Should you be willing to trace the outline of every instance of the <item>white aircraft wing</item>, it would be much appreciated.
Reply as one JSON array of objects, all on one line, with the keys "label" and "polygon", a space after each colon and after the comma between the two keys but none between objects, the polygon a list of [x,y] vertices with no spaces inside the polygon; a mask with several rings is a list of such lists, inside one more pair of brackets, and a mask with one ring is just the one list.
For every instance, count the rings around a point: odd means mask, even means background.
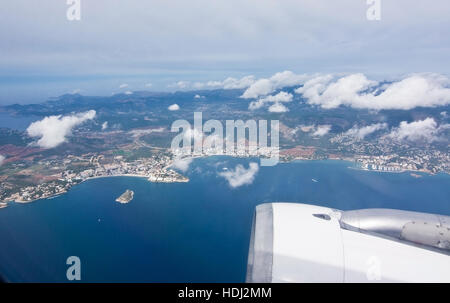
[{"label": "white aircraft wing", "polygon": [[372,209],[349,211],[341,211],[329,208],[303,204],[289,203],[270,203],[257,206],[253,223],[247,270],[247,282],[450,282],[450,217],[446,216],[388,209]]}]

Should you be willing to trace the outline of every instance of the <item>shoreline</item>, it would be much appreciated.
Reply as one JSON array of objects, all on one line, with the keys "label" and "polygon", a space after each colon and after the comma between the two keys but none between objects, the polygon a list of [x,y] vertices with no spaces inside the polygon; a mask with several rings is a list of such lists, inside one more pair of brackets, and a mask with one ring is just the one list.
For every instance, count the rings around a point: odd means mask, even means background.
[{"label": "shoreline", "polygon": [[[349,166],[346,168],[368,172],[389,173],[399,174],[404,173],[410,173],[411,177],[418,178],[415,174],[420,173],[432,176],[442,173],[450,176],[450,173],[444,172],[435,173],[427,171],[415,170],[388,171],[369,169],[363,168],[359,166],[357,161],[348,158],[346,159],[338,159],[334,158],[330,159],[307,159],[303,158],[301,159],[292,159],[288,160],[284,159],[280,159],[279,163],[285,164],[295,162],[328,161],[344,162],[348,162],[353,164],[353,166]],[[72,186],[75,186],[87,181],[95,179],[117,177],[122,177],[145,178],[148,182],[155,183],[186,183],[190,181],[188,177],[186,181],[151,181],[150,176],[146,176],[134,174],[117,174],[119,175],[96,176],[87,178]],[[6,208],[10,203],[25,204],[37,201],[42,200],[52,199],[67,193],[69,191],[64,191],[50,196],[36,199],[28,201],[12,201],[0,202],[0,209]],[[227,155],[197,155],[188,158],[195,159],[217,157],[244,158],[250,158],[248,157],[239,157]],[[174,161],[169,165],[165,166],[164,169],[167,169],[173,166]],[[422,177],[421,175],[418,176]]]},{"label": "shoreline", "polygon": [[447,174],[445,175],[450,175],[450,173],[444,172],[444,171],[436,173],[430,171],[422,170],[403,169],[399,170],[390,170],[392,171],[386,170],[371,169],[359,167],[356,164],[355,167],[348,167],[351,169],[360,170],[370,172],[389,173],[399,174],[402,173],[410,173],[414,178],[413,174],[420,173],[432,176],[436,175],[440,173]]},{"label": "shoreline", "polygon": [[[70,187],[76,186],[87,181],[95,179],[107,178],[116,177],[123,177],[142,178],[147,179],[148,182],[155,183],[186,183],[190,181],[188,178],[186,181],[161,181],[163,182],[157,181],[151,181],[149,176],[138,175],[134,174],[117,174],[119,175],[97,176],[93,177],[89,177]],[[40,198],[27,201],[16,200],[4,202],[0,202],[0,209],[5,208],[11,203],[24,204],[26,204],[34,202],[41,200],[46,200],[53,199],[57,197],[67,193],[69,191],[65,191],[46,197],[42,197]]]},{"label": "shoreline", "polygon": [[77,184],[80,184],[84,182],[89,180],[105,178],[114,177],[129,177],[144,178],[148,178],[146,179],[150,178],[145,176],[140,175],[130,174],[119,174],[117,175],[99,176],[89,177],[83,180],[79,183]]}]

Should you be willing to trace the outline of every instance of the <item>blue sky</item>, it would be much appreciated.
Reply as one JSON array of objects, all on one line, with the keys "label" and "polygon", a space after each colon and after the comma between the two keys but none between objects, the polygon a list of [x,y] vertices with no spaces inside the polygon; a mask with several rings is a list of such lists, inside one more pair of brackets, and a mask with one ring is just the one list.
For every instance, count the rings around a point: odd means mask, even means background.
[{"label": "blue sky", "polygon": [[[377,79],[388,79],[411,73],[431,72],[448,75],[450,58],[450,2],[443,0],[426,1],[422,0],[381,0],[381,21],[368,21],[366,17],[367,0],[192,0],[156,0],[150,1],[128,0],[81,0],[81,21],[68,21],[66,17],[67,0],[15,0],[0,2],[0,104],[38,102],[45,101],[48,97],[76,91],[88,95],[109,95],[127,90],[177,90],[173,84],[179,81],[202,82],[249,75],[268,77],[277,72],[288,70],[298,73],[363,73]],[[119,88],[124,82],[129,86]]]}]

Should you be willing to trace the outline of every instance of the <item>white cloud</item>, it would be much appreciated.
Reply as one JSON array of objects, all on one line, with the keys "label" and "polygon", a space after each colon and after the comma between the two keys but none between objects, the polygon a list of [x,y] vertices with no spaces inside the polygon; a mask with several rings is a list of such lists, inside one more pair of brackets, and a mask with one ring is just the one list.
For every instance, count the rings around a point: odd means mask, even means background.
[{"label": "white cloud", "polygon": [[2,165],[4,160],[5,160],[5,157],[2,155],[0,155],[0,167]]},{"label": "white cloud", "polygon": [[321,137],[327,134],[328,134],[331,129],[331,125],[319,125],[312,134],[312,136],[319,137]]},{"label": "white cloud", "polygon": [[169,88],[186,89],[189,88],[190,84],[190,82],[188,81],[178,81],[178,82],[171,84],[168,85]]},{"label": "white cloud", "polygon": [[244,99],[253,98],[257,98],[261,96],[267,95],[278,89],[288,86],[292,86],[301,84],[306,80],[307,76],[305,75],[297,75],[290,71],[285,71],[274,74],[271,78],[263,78],[258,80],[248,87],[246,91],[242,94],[241,98],[246,98]]},{"label": "white cloud", "polygon": [[282,91],[278,93],[278,94],[265,97],[266,98],[259,99],[262,100],[264,102],[291,102],[293,98],[293,95]]},{"label": "white cloud", "polygon": [[196,99],[198,99],[205,98],[205,97],[197,94],[193,97]]},{"label": "white cloud", "polygon": [[179,105],[177,104],[173,104],[169,106],[168,109],[170,111],[176,111],[180,109]]},{"label": "white cloud", "polygon": [[302,132],[309,132],[314,130],[315,129],[315,125],[300,125],[299,127]]},{"label": "white cloud", "polygon": [[230,170],[218,173],[219,176],[224,177],[228,181],[229,185],[233,188],[239,187],[243,185],[247,185],[253,183],[254,179],[256,175],[259,170],[259,165],[255,162],[251,162],[248,169],[245,169],[243,165],[239,164],[236,166],[234,170]]},{"label": "white cloud", "polygon": [[[159,128],[138,129],[134,129],[128,132],[128,134],[129,134],[136,138],[141,136],[153,133],[157,133],[164,132],[165,128],[163,127],[161,127]],[[120,125],[113,125],[112,129],[113,128],[120,128]]]},{"label": "white cloud", "polygon": [[68,94],[79,94],[81,91],[81,89],[77,88],[79,89],[75,89],[73,90]]},{"label": "white cloud", "polygon": [[131,91],[127,91],[123,94],[128,95],[130,95],[134,93]]},{"label": "white cloud", "polygon": [[176,159],[171,166],[172,167],[178,169],[183,172],[186,172],[188,169],[193,160],[193,158],[189,158],[184,158]]},{"label": "white cloud", "polygon": [[280,104],[278,103],[283,102],[291,102],[293,98],[293,95],[289,93],[282,91],[275,95],[272,95],[261,98],[256,101],[252,101],[249,105],[249,109],[252,110],[258,109],[271,102],[279,104],[280,105],[274,107],[277,109],[283,108],[287,109],[286,107]]},{"label": "white cloud", "polygon": [[287,107],[280,103],[276,102],[268,108],[269,113],[270,112],[277,113],[281,113],[289,111],[289,109]]},{"label": "white cloud", "polygon": [[146,82],[145,87],[151,87],[154,85],[151,83],[147,83]]},{"label": "white cloud", "polygon": [[224,80],[222,84],[224,89],[240,89],[248,87],[253,84],[255,81],[253,74],[248,76],[242,77],[241,79],[237,79],[230,77]]},{"label": "white cloud", "polygon": [[356,108],[362,108],[379,110],[386,109],[399,109],[408,110],[419,106],[426,107],[431,107],[442,106],[450,104],[450,80],[445,76],[434,74],[415,74],[396,82],[384,84],[381,88],[379,82],[367,79],[365,75],[361,74],[353,74],[336,79],[330,75],[320,76],[305,82],[304,86],[296,89],[296,93],[302,94],[308,101],[308,103],[321,106],[323,108],[334,108],[344,105]]},{"label": "white cloud", "polygon": [[310,136],[316,137],[320,137],[325,135],[328,134],[332,127],[331,125],[298,125],[294,130],[294,132],[297,132],[299,130],[305,133],[310,133]]},{"label": "white cloud", "polygon": [[102,125],[102,130],[106,130],[108,127],[108,123],[106,120]]},{"label": "white cloud", "polygon": [[127,88],[129,85],[126,83],[122,83],[124,84],[120,84],[119,87],[120,89]]},{"label": "white cloud", "polygon": [[92,120],[96,115],[96,110],[91,110],[89,111],[68,116],[63,116],[59,115],[46,117],[42,120],[31,123],[27,130],[28,135],[32,137],[40,137],[40,139],[36,142],[39,147],[46,148],[53,148],[66,141],[66,137],[71,134],[71,130],[76,126],[88,120]]},{"label": "white cloud", "polygon": [[[201,73],[210,79],[222,71],[251,71],[260,72],[280,66],[288,66],[296,70],[369,70],[375,74],[401,70],[415,71],[428,70],[448,72],[450,59],[449,48],[450,20],[449,16],[450,0],[434,0],[432,5],[425,5],[424,1],[399,0],[395,1],[382,1],[383,20],[375,25],[367,21],[364,14],[368,7],[365,0],[319,1],[296,0],[282,1],[265,0],[255,1],[224,0],[220,1],[193,0],[155,1],[118,1],[98,0],[86,7],[90,16],[121,16],[121,22],[115,22],[116,18],[97,18],[96,22],[89,22],[89,32],[80,26],[69,33],[52,29],[66,26],[66,18],[52,19],[65,8],[56,6],[54,0],[39,1],[40,5],[30,9],[29,1],[1,1],[3,11],[14,17],[1,18],[0,35],[9,44],[1,49],[0,70],[22,74],[34,74],[45,70],[54,77],[58,75],[113,75],[137,75],[144,81],[154,81],[154,87],[162,88],[175,75],[197,75]],[[99,81],[89,81],[89,91],[101,94],[111,91],[108,85],[101,89]],[[39,85],[38,81],[29,91],[42,92],[50,90],[49,85]],[[23,86],[8,86],[8,100],[13,89],[22,90]],[[38,45],[36,35],[29,34],[31,28],[45,43]],[[53,96],[55,90],[61,89],[61,85],[51,85]],[[118,80],[123,81],[142,81],[134,78]],[[85,85],[85,79],[81,79],[80,85]],[[196,78],[184,80],[199,81]]]},{"label": "white cloud", "polygon": [[251,110],[255,110],[260,108],[264,106],[264,102],[260,99],[259,100],[250,102],[249,105],[248,109]]},{"label": "white cloud", "polygon": [[349,136],[356,138],[360,140],[364,139],[366,136],[379,130],[385,129],[389,126],[385,123],[378,123],[366,126],[360,128],[356,126],[353,127],[344,133],[344,135]]},{"label": "white cloud", "polygon": [[401,122],[398,128],[393,129],[388,136],[392,139],[399,141],[424,141],[430,143],[439,140],[439,132],[449,127],[447,124],[440,127],[438,127],[436,121],[430,117],[423,120],[416,121],[409,123],[406,121]]},{"label": "white cloud", "polygon": [[192,86],[196,89],[214,88],[233,89],[239,89],[246,88],[253,84],[256,81],[253,75],[248,75],[250,76],[245,76],[239,79],[231,77],[229,77],[222,81],[209,81],[204,83],[202,82],[197,82]]}]

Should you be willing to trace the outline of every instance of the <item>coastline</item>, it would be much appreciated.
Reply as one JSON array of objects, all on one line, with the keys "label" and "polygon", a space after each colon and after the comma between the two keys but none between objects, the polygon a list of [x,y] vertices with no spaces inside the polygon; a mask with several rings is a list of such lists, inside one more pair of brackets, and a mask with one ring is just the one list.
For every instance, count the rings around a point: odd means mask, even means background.
[{"label": "coastline", "polygon": [[[417,175],[417,173],[420,173],[432,176],[438,174],[431,171],[425,170],[402,169],[398,170],[384,170],[374,169],[364,168],[360,166],[357,162],[354,163],[357,164],[353,167],[349,167],[347,168],[358,170],[366,171],[370,172],[387,173],[392,173],[396,174],[405,173],[410,173],[412,177],[417,177],[418,176],[422,177],[421,175]],[[440,172],[439,173],[450,175],[450,173],[448,173],[444,171]]]},{"label": "coastline", "polygon": [[117,177],[132,177],[143,178],[147,178],[148,180],[148,177],[140,175],[132,174],[119,174],[115,175],[99,176],[89,177],[81,181],[79,184],[89,180],[104,178]]},{"label": "coastline", "polygon": [[[80,184],[90,180],[103,178],[120,177],[125,177],[142,178],[147,179],[148,182],[157,183],[186,183],[190,181],[187,177],[187,181],[151,181],[149,176],[138,175],[134,174],[119,174],[117,175],[98,176],[90,177],[84,179],[72,186],[70,187],[76,186]],[[41,197],[37,199],[30,200],[24,201],[20,200],[16,200],[4,202],[0,202],[0,209],[5,208],[11,203],[24,204],[35,202],[40,200],[44,200],[53,199],[64,194],[68,192],[68,190],[66,190],[66,191],[45,197]]]},{"label": "coastline", "polygon": [[[416,178],[422,177],[422,175],[418,175],[415,173],[420,173],[430,175],[432,176],[437,174],[430,171],[416,170],[408,170],[390,171],[370,169],[361,167],[356,159],[346,158],[336,159],[338,158],[318,159],[299,158],[287,159],[280,158],[279,163],[305,162],[318,161],[348,162],[353,165],[346,168],[362,171],[384,173],[393,173],[397,174],[404,173],[410,173],[411,177]],[[88,177],[70,187],[72,187],[87,181],[95,179],[117,177],[124,177],[145,178],[148,182],[157,183],[186,183],[190,181],[186,176],[186,180],[174,181],[162,181],[150,180],[151,176],[147,176],[135,174],[118,174],[116,175],[109,175]],[[25,204],[41,200],[52,199],[64,194],[71,190],[69,189],[50,196],[27,201],[23,201],[17,200],[0,202],[0,209],[5,208],[11,203]],[[239,157],[228,155],[194,155],[196,156],[188,157],[193,159],[208,158],[220,156],[235,158],[249,158],[247,157]],[[167,169],[173,166],[174,161],[163,168]],[[441,172],[449,176],[450,174],[446,172]]]}]

